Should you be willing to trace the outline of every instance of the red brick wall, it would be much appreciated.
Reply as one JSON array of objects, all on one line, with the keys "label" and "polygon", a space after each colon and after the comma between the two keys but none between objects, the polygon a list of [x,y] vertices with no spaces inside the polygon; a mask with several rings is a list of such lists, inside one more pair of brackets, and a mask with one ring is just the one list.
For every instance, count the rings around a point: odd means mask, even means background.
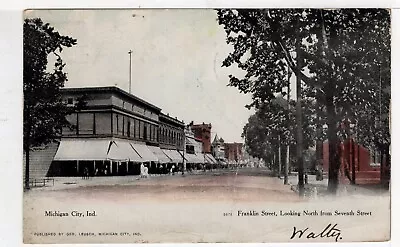
[{"label": "red brick wall", "polygon": [[231,161],[238,161],[243,159],[243,155],[242,150],[243,144],[241,143],[224,143],[225,154],[225,158]]},{"label": "red brick wall", "polygon": [[[374,166],[376,167],[370,165],[370,155],[369,150],[362,146],[355,143],[354,150],[354,162],[356,174],[356,182],[360,180],[367,179],[376,179],[380,177],[380,166]],[[349,141],[345,141],[344,143],[341,143],[341,162],[340,166],[341,176],[342,181],[345,180],[344,175],[345,165],[348,166],[350,174],[351,176],[353,160],[352,147],[353,142],[351,140],[349,146]],[[323,166],[324,172],[329,172],[329,146],[328,142],[324,142],[323,147]]]},{"label": "red brick wall", "polygon": [[207,153],[211,153],[211,124],[199,124],[197,125],[192,125],[191,128],[194,133],[195,138],[202,141],[203,147],[203,151]]}]

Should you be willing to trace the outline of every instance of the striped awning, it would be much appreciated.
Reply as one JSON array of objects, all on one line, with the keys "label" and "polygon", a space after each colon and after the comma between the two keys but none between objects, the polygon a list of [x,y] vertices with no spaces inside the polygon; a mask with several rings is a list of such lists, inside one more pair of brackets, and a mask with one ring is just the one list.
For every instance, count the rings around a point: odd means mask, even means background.
[{"label": "striped awning", "polygon": [[194,138],[186,137],[186,145],[197,145],[197,142]]},{"label": "striped awning", "polygon": [[62,139],[59,146],[55,156],[53,160],[60,161],[69,161],[78,160],[83,161],[106,160],[129,161],[137,162],[141,162],[148,161],[148,155],[142,155],[147,153],[143,151],[145,149],[140,149],[141,153],[138,153],[133,147],[129,141],[123,140],[79,139]]},{"label": "striped awning", "polygon": [[153,161],[156,162],[158,161],[158,159],[154,153],[148,148],[149,147],[143,144],[133,143],[131,142],[130,144],[132,147],[139,155],[143,160],[145,162]]},{"label": "striped awning", "polygon": [[176,163],[181,163],[183,162],[183,158],[181,154],[176,150],[166,149],[161,149],[171,160],[171,162]]},{"label": "striped awning", "polygon": [[204,160],[204,156],[201,154],[186,154],[188,157],[188,163],[192,163],[199,164],[205,163]]},{"label": "striped awning", "polygon": [[128,141],[111,141],[111,145],[109,151],[107,155],[107,159],[114,160],[123,160],[137,162],[143,162],[144,160],[139,155],[132,147]]},{"label": "striped awning", "polygon": [[111,143],[110,140],[105,140],[83,139],[62,139],[59,146],[55,156],[53,160],[61,161],[84,160],[106,160],[108,152],[111,147]]},{"label": "striped awning", "polygon": [[216,164],[218,163],[212,155],[213,154],[206,153],[205,156],[206,163],[212,164]]},{"label": "striped awning", "polygon": [[148,146],[148,147],[158,159],[159,163],[168,163],[172,162],[171,160],[159,147],[155,146]]}]

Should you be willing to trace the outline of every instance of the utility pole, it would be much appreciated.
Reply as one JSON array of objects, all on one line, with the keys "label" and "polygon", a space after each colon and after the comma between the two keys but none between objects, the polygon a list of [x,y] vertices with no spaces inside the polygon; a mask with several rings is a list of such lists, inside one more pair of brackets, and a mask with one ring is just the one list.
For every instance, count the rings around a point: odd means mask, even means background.
[{"label": "utility pole", "polygon": [[[286,151],[286,160],[284,170],[284,184],[287,185],[288,183],[288,174],[290,159],[290,150],[289,139],[288,141],[287,139],[288,143]],[[287,105],[288,103],[287,110],[288,110],[287,117],[287,126],[289,127],[290,108],[290,79],[291,75],[290,71],[290,67],[288,65],[288,72],[287,91]]]},{"label": "utility pole", "polygon": [[281,178],[282,168],[281,159],[282,161],[281,154],[281,144],[280,133],[278,136],[278,178]]},{"label": "utility pole", "polygon": [[129,93],[133,93],[131,91],[131,86],[132,74],[131,76],[132,72],[132,52],[134,51],[130,50],[129,50],[128,54],[129,54],[130,61],[129,70]]},{"label": "utility pole", "polygon": [[[381,69],[381,65],[382,64],[378,63],[379,73],[379,86],[378,90],[379,96],[379,114],[378,123],[379,133],[381,137],[383,132],[382,129],[382,105],[381,107],[382,99],[382,88]],[[382,144],[380,139],[379,142],[379,146],[378,148],[379,152],[380,171],[380,175],[381,185],[384,185],[385,183],[385,168],[383,163],[384,159],[383,160]],[[385,166],[387,165],[386,163]]]},{"label": "utility pole", "polygon": [[[299,196],[302,197],[304,196],[304,174],[303,153],[303,148],[302,117],[302,113],[301,102],[302,98],[301,93],[302,90],[301,85],[301,78],[297,73],[296,78],[296,116],[297,138],[297,160],[298,176],[298,180]],[[296,59],[297,69],[299,73],[301,69],[300,47],[301,43],[300,41],[299,26],[300,17],[298,17],[297,24],[296,52]]]},{"label": "utility pole", "polygon": [[184,175],[184,171],[186,170],[185,152],[186,152],[186,137],[185,130],[186,132],[186,127],[184,127],[183,140],[183,162],[182,167],[183,165],[182,170],[182,175]]}]

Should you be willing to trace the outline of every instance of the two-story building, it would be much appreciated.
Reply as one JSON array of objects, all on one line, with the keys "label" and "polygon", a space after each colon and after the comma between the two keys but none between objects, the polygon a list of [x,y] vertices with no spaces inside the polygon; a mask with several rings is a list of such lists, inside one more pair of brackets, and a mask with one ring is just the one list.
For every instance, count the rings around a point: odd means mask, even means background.
[{"label": "two-story building", "polygon": [[212,126],[211,123],[209,124],[204,123],[200,124],[194,124],[192,121],[189,125],[194,134],[195,138],[201,141],[202,143],[202,150],[204,158],[205,163],[209,165],[211,167],[218,164],[214,157],[211,153],[211,130]]},{"label": "two-story building", "polygon": [[185,142],[186,146],[185,151],[185,158],[187,162],[187,163],[191,169],[198,168],[200,167],[200,164],[204,164],[205,162],[205,155],[202,150],[203,146],[202,141],[195,137],[190,125],[187,125],[185,129]]},{"label": "two-story building", "polygon": [[58,176],[71,176],[82,174],[83,169],[89,169],[90,173],[96,175],[115,175],[136,174],[140,172],[140,164],[145,163],[151,170],[155,170],[158,164],[182,163],[183,159],[178,150],[183,150],[184,134],[184,123],[162,113],[160,108],[120,89],[116,87],[95,87],[93,88],[62,88],[63,100],[75,111],[66,117],[71,126],[63,128],[61,140],[50,169],[50,174]]}]

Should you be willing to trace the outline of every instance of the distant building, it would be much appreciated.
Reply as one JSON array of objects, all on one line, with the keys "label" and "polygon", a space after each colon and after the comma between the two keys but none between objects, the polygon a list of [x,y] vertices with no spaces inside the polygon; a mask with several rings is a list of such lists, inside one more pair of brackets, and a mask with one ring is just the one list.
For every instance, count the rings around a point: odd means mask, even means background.
[{"label": "distant building", "polygon": [[186,146],[186,150],[185,157],[187,164],[204,164],[205,160],[204,155],[202,149],[203,146],[201,140],[195,138],[193,131],[192,132],[191,128],[189,124],[185,129],[185,138],[186,138],[185,142]]},{"label": "distant building", "polygon": [[224,143],[225,158],[227,159],[229,163],[235,162],[239,162],[243,160],[244,160],[243,153],[243,143],[238,143],[234,142],[236,143]]},{"label": "distant building", "polygon": [[193,124],[193,121],[190,125],[190,127],[194,134],[195,138],[200,139],[203,145],[203,152],[207,153],[211,153],[211,131],[212,125],[210,124],[205,124],[204,122],[201,124]]},{"label": "distant building", "polygon": [[[355,174],[356,184],[379,184],[381,181],[381,170],[384,176],[388,176],[390,178],[389,172],[391,168],[385,163],[387,163],[385,159],[383,159],[384,163],[381,169],[381,158],[376,150],[371,151],[361,145],[358,144],[352,139],[343,142],[339,144],[340,152],[340,171],[339,169],[340,181],[343,183],[349,183],[349,178],[352,178],[352,171],[355,171],[354,176]],[[328,173],[329,169],[329,145],[328,141],[323,143],[323,168],[324,172]]]},{"label": "distant building", "polygon": [[214,157],[215,157],[217,161],[224,161],[225,159],[225,149],[224,142],[223,138],[219,138],[217,134],[216,134],[212,143],[212,153]]},{"label": "distant building", "polygon": [[211,130],[212,126],[210,122],[210,124],[205,124],[204,122],[201,124],[193,124],[193,122],[192,121],[189,125],[189,126],[192,132],[193,131],[195,139],[201,141],[202,145],[202,151],[204,158],[205,165],[206,164],[208,164],[210,168],[213,167],[218,164],[217,160],[214,157],[211,152]]}]

